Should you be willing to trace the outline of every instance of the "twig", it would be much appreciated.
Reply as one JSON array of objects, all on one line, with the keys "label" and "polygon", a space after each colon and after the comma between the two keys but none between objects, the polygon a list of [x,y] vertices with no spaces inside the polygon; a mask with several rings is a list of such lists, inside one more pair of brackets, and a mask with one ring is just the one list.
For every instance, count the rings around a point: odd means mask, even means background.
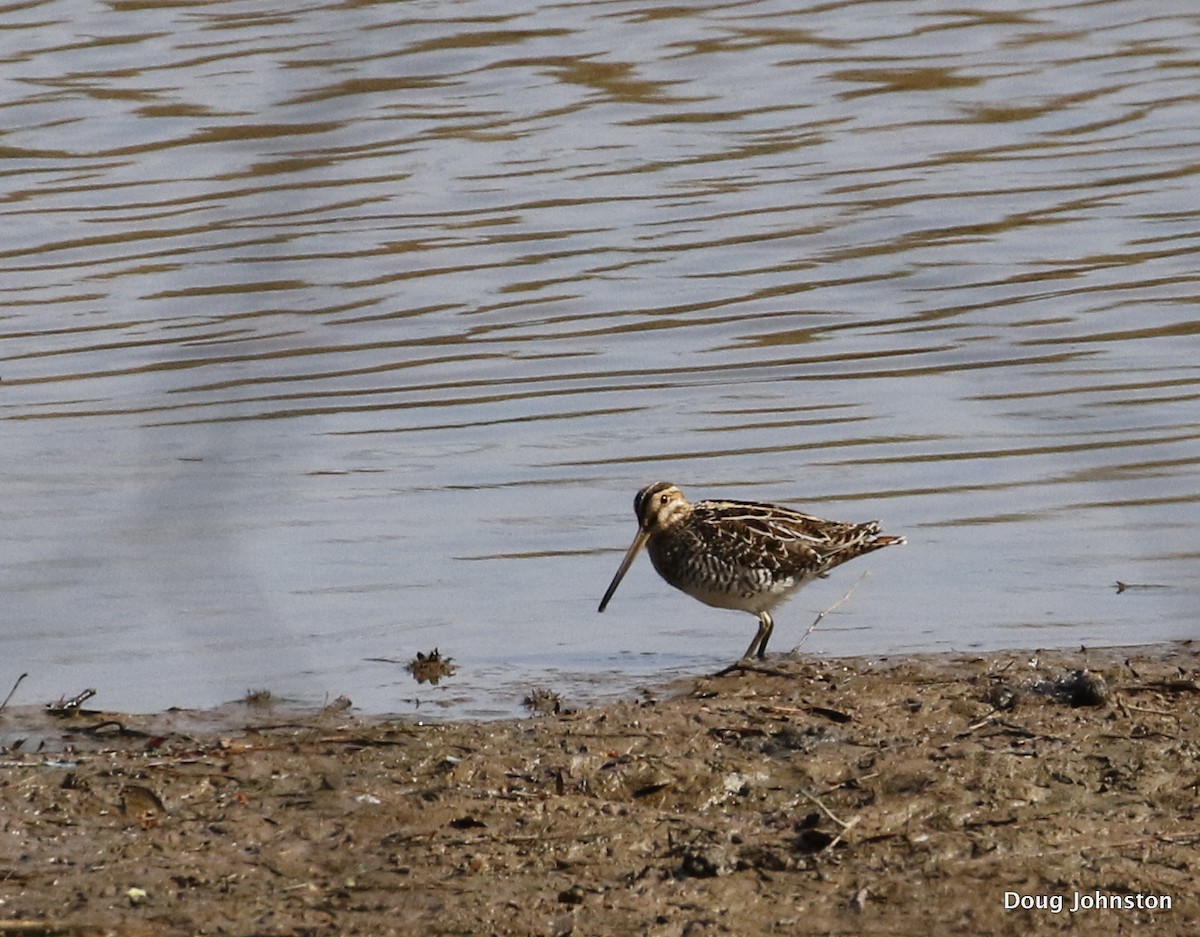
[{"label": "twig", "polygon": [[993,710],[975,722],[969,725],[965,731],[956,736],[956,738],[962,738],[998,718],[1004,710],[993,708]]},{"label": "twig", "polygon": [[847,601],[851,596],[858,584],[869,575],[864,571],[839,600],[818,614],[807,630],[802,636],[793,649],[797,651],[803,643],[816,629],[818,625],[827,614],[835,610]]},{"label": "twig", "polygon": [[1128,714],[1129,711],[1158,715],[1179,719],[1179,714],[1170,711],[1136,706],[1132,704],[1126,704],[1122,703],[1121,708]]},{"label": "twig", "polygon": [[857,818],[850,822],[843,821],[832,812],[819,798],[802,788],[798,788],[800,794],[809,800],[821,810],[827,816],[844,831],[849,829],[857,822]]},{"label": "twig", "polygon": [[861,818],[861,814],[856,816],[843,826],[843,827],[830,843],[824,848],[823,852],[830,852],[841,842],[845,834],[860,822]]},{"label": "twig", "polygon": [[1182,693],[1187,692],[1200,693],[1200,685],[1194,680],[1184,680],[1158,680],[1145,682],[1141,684],[1124,686],[1120,689],[1129,692],[1137,692],[1146,691]]},{"label": "twig", "polygon": [[1171,588],[1168,584],[1150,583],[1131,583],[1118,580],[1115,583],[1117,593],[1120,594],[1128,590],[1159,589]]},{"label": "twig", "polygon": [[850,714],[827,707],[812,705],[807,705],[799,707],[794,707],[778,705],[763,706],[763,711],[771,713],[786,715],[801,714],[819,716],[840,724],[851,722],[853,718]]},{"label": "twig", "polygon": [[0,704],[0,711],[2,711],[7,705],[16,691],[21,682],[28,676],[28,673],[22,673],[16,680],[8,694]]}]

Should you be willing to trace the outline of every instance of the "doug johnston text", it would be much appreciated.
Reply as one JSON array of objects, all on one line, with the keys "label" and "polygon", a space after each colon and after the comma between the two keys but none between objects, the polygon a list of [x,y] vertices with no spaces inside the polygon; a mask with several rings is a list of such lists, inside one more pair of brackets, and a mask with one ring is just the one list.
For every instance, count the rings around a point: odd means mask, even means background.
[{"label": "doug johnston text", "polygon": [[1092,893],[1074,892],[1072,904],[1068,907],[1063,895],[1026,895],[1011,891],[1004,891],[1004,909],[1044,910],[1057,914],[1065,910],[1071,913],[1095,910],[1172,910],[1172,897],[1167,895],[1152,895],[1105,893],[1097,890]]}]

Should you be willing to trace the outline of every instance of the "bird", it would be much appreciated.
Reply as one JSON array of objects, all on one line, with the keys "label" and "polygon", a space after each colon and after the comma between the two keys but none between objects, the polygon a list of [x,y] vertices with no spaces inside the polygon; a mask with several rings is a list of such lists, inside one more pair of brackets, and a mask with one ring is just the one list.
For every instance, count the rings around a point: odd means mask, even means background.
[{"label": "bird", "polygon": [[883,547],[907,543],[905,537],[881,535],[879,522],[849,523],[830,521],[773,504],[732,500],[703,500],[691,504],[677,485],[660,481],[641,488],[633,501],[639,528],[597,609],[602,613],[642,547],[646,546],[654,568],[668,584],[710,606],[750,612],[759,618],[758,629],[741,660],[763,659],[775,625],[770,612],[810,581],[826,576],[830,570],[856,557]]}]

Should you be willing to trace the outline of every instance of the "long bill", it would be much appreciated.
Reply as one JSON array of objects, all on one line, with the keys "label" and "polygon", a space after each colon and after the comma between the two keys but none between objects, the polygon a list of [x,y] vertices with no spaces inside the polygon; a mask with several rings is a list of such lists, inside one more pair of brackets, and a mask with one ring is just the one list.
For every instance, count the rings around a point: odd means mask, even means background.
[{"label": "long bill", "polygon": [[615,575],[607,589],[599,605],[598,611],[603,612],[615,592],[623,577],[630,567],[637,554],[649,538],[649,531],[640,528],[635,538],[625,555]]}]

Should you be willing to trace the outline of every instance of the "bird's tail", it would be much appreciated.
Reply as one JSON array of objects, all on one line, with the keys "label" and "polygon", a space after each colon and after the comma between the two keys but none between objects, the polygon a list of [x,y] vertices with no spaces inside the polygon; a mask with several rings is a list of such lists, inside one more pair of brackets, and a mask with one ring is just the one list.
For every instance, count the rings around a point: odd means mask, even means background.
[{"label": "bird's tail", "polygon": [[903,545],[907,543],[906,537],[902,536],[879,536],[867,543],[871,549],[894,545]]}]

